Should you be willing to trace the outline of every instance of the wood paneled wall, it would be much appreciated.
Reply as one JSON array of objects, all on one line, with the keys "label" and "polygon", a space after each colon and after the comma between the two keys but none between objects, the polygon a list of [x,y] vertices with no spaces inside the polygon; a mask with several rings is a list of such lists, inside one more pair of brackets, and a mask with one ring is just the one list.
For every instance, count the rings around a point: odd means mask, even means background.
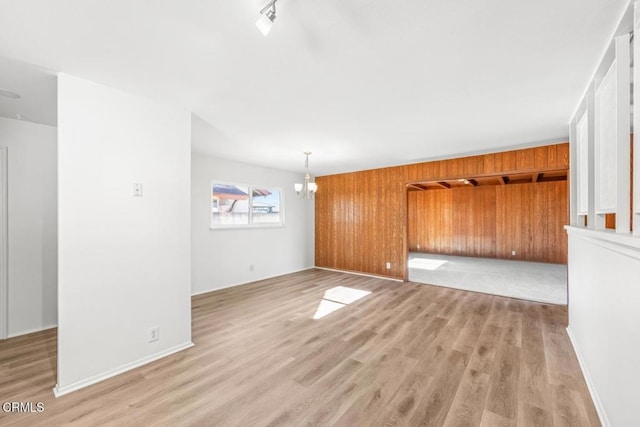
[{"label": "wood paneled wall", "polygon": [[[402,184],[406,178],[403,168],[388,168],[316,178],[319,188],[316,195],[315,208],[316,212],[315,247],[316,266],[396,277],[403,277],[401,261],[404,257],[404,239],[405,195]],[[386,270],[385,262],[392,262],[392,270]]]},{"label": "wood paneled wall", "polygon": [[[548,182],[444,190],[412,191],[408,193],[408,228],[409,250],[423,252],[559,263],[567,263],[567,237],[563,227],[566,223],[568,203],[566,181]],[[516,255],[511,255],[515,249]]]},{"label": "wood paneled wall", "polygon": [[415,251],[459,255],[490,257],[495,257],[496,231],[495,221],[496,217],[496,192],[494,186],[472,188],[460,188],[448,190],[410,191],[408,195],[408,242],[410,251]]},{"label": "wood paneled wall", "polygon": [[[317,266],[386,276],[403,279],[406,272],[407,203],[406,182],[426,181],[450,178],[513,173],[540,170],[569,169],[569,147],[566,143],[547,146],[475,156],[334,175],[317,177],[318,189],[315,204],[315,249]],[[391,262],[391,269],[385,269],[386,262]]]}]

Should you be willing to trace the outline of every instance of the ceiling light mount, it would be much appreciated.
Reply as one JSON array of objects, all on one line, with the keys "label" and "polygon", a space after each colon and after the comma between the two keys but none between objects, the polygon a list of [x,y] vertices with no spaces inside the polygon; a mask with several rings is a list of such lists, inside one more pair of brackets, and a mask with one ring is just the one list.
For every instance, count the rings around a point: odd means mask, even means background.
[{"label": "ceiling light mount", "polygon": [[256,23],[256,25],[261,32],[266,36],[268,35],[276,18],[276,0],[271,0],[260,12],[261,16]]}]

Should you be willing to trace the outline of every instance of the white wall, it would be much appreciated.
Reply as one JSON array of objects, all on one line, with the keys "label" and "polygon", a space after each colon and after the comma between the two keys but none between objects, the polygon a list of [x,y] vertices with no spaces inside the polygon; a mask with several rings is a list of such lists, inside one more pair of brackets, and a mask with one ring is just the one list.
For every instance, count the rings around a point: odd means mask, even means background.
[{"label": "white wall", "polygon": [[[59,283],[58,375],[57,394],[63,394],[191,345],[190,262],[190,113],[70,76],[61,74],[58,81]],[[148,343],[149,327],[160,326],[160,340]],[[132,197],[133,182],[143,183],[143,197]]]},{"label": "white wall", "polygon": [[621,426],[637,425],[637,410],[640,376],[639,356],[640,352],[640,271],[640,238],[581,228],[569,227],[569,256],[568,260],[569,282],[569,333],[604,425]]},{"label": "white wall", "polygon": [[8,146],[8,207],[9,287],[8,291],[9,301],[8,332],[10,337],[55,326],[57,322],[57,241],[56,128],[43,125],[0,117],[0,146]]},{"label": "white wall", "polygon": [[[303,174],[265,168],[194,153],[192,157],[192,293],[196,294],[301,270],[314,265],[314,210],[313,200],[301,199],[297,197],[293,188],[293,183],[302,181]],[[285,226],[281,228],[222,229],[210,230],[211,206],[211,179],[224,181],[276,187],[281,187],[285,193]],[[254,264],[254,272],[249,269],[250,264]]]}]

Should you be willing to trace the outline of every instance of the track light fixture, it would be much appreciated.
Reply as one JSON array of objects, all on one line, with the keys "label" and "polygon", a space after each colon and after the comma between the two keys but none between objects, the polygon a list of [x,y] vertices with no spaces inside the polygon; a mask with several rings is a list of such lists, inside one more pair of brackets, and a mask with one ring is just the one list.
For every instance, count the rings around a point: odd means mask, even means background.
[{"label": "track light fixture", "polygon": [[256,23],[256,25],[263,35],[267,36],[272,28],[273,22],[276,18],[276,0],[271,0],[260,12],[262,16],[260,17]]}]

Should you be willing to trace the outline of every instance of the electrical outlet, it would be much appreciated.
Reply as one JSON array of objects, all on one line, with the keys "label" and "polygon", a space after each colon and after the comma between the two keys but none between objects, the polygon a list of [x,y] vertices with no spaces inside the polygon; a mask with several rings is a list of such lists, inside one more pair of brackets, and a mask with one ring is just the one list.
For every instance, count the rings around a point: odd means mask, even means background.
[{"label": "electrical outlet", "polygon": [[391,262],[386,262],[386,269],[389,270],[391,269]]},{"label": "electrical outlet", "polygon": [[516,256],[516,251],[514,250],[513,249],[511,255],[514,256]]},{"label": "electrical outlet", "polygon": [[159,326],[154,326],[149,329],[148,341],[151,342],[158,341],[159,339]]},{"label": "electrical outlet", "polygon": [[417,244],[417,249],[420,250],[420,244]]},{"label": "electrical outlet", "polygon": [[254,271],[254,266],[252,263],[249,267],[249,271]]}]

